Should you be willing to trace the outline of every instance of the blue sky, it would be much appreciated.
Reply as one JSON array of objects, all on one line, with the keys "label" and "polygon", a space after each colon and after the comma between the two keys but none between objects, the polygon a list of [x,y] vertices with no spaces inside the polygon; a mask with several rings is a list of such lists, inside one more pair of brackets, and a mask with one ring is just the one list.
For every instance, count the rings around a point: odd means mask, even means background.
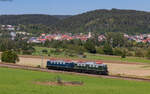
[{"label": "blue sky", "polygon": [[133,9],[137,10],[150,11],[150,0],[14,0],[11,2],[4,2],[0,1],[0,14],[41,14],[60,15],[72,15],[79,14],[84,12],[93,10],[98,9],[109,9],[113,8],[124,9]]}]

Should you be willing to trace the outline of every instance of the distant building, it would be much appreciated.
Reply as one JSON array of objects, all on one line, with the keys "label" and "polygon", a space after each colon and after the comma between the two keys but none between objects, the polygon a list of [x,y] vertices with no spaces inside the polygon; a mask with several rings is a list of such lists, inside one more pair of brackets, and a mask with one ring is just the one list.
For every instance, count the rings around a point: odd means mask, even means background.
[{"label": "distant building", "polygon": [[99,35],[98,38],[99,43],[100,42],[106,39],[107,38],[103,35]]},{"label": "distant building", "polygon": [[39,41],[38,38],[34,37],[33,37],[29,39],[28,43],[41,43],[40,39]]},{"label": "distant building", "polygon": [[91,32],[89,32],[88,37],[89,38],[93,37],[92,36]]},{"label": "distant building", "polygon": [[14,31],[15,29],[15,27],[11,25],[1,25],[1,29],[4,30]]},{"label": "distant building", "polygon": [[16,34],[28,35],[32,35],[30,33],[24,32],[16,32]]}]

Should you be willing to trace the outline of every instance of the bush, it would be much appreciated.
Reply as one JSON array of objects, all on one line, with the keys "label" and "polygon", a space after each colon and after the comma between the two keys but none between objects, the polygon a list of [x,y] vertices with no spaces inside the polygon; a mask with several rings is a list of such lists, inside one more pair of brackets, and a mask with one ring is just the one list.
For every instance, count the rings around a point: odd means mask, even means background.
[{"label": "bush", "polygon": [[23,55],[32,55],[33,51],[31,50],[24,50],[22,51]]},{"label": "bush", "polygon": [[120,48],[115,48],[114,51],[114,55],[121,56],[123,52],[122,51]]},{"label": "bush", "polygon": [[144,52],[141,50],[139,49],[135,51],[135,56],[138,57],[144,57]]},{"label": "bush", "polygon": [[84,58],[86,58],[88,56],[84,54],[83,57]]},{"label": "bush", "polygon": [[149,60],[150,58],[150,49],[148,49],[146,56]]},{"label": "bush", "polygon": [[125,50],[123,50],[121,57],[122,58],[126,58],[126,55],[127,51]]},{"label": "bush", "polygon": [[84,48],[90,53],[94,53],[95,54],[96,53],[96,49],[95,46],[92,41],[88,40],[84,45]]},{"label": "bush", "polygon": [[126,55],[129,56],[135,56],[134,53],[135,52],[128,51]]},{"label": "bush", "polygon": [[113,51],[112,47],[108,44],[105,44],[103,50],[106,55],[113,55]]},{"label": "bush", "polygon": [[61,51],[60,49],[56,49],[54,50],[50,50],[50,51],[49,55],[51,52],[51,54],[58,55],[62,52]]},{"label": "bush", "polygon": [[32,55],[32,53],[36,51],[35,50],[32,46],[28,46],[30,47],[25,48],[22,50],[22,54],[27,55]]},{"label": "bush", "polygon": [[96,51],[98,54],[104,54],[104,52],[102,48],[97,48]]},{"label": "bush", "polygon": [[17,54],[13,51],[6,51],[2,53],[1,60],[2,62],[15,63],[20,60],[19,59],[19,58]]},{"label": "bush", "polygon": [[50,57],[51,55],[49,52],[48,56]]},{"label": "bush", "polygon": [[121,58],[126,58],[126,55],[124,54],[122,54]]},{"label": "bush", "polygon": [[48,50],[44,49],[43,48],[42,53],[43,53],[47,54],[48,52]]},{"label": "bush", "polygon": [[69,53],[68,56],[73,57],[77,56],[76,55],[72,53]]}]

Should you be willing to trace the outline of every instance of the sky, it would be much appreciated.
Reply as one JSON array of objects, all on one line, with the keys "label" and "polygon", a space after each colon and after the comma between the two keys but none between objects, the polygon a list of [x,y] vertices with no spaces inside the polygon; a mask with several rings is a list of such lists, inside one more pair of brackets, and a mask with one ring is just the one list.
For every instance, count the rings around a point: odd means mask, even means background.
[{"label": "sky", "polygon": [[150,0],[7,0],[0,0],[0,15],[5,14],[41,14],[58,15],[73,15],[80,14],[85,12],[94,10],[99,9],[110,9],[114,8],[121,9],[128,9],[139,10],[146,11],[150,12]]}]

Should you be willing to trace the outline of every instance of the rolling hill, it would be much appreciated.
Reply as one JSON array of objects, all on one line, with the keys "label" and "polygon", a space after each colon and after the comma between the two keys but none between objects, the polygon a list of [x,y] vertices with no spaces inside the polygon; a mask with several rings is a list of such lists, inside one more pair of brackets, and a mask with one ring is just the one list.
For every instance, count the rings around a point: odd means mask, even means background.
[{"label": "rolling hill", "polygon": [[54,16],[47,15],[37,14],[25,14],[23,15],[1,15],[0,18],[0,24],[9,24],[13,25],[24,24],[24,25],[31,24],[37,24],[50,25],[54,24],[58,22],[59,22],[59,18],[58,18]]},{"label": "rolling hill", "polygon": [[[90,31],[91,32],[97,33],[114,32],[121,32],[130,34],[141,33],[149,33],[150,31],[150,12],[139,11],[133,10],[126,10],[114,9],[110,10],[102,9],[100,10],[96,10],[87,12],[82,14],[70,16],[71,15],[45,15],[35,14],[17,15],[1,15],[0,18],[0,24],[11,24],[15,25],[22,24],[28,25],[29,24],[42,24],[48,26],[51,30],[55,31],[56,30],[65,33],[65,32],[80,33],[86,33]],[[55,27],[55,30],[52,30],[54,29]]]},{"label": "rolling hill", "polygon": [[61,23],[57,24],[57,27],[59,27],[60,31],[75,32],[86,32],[88,31],[100,33],[109,32],[123,32],[132,34],[135,33],[149,33],[150,29],[150,13],[148,12],[132,10],[120,10],[118,9],[106,10],[102,9],[104,10],[98,10],[92,11],[85,13],[73,16],[68,18],[61,21]]}]

